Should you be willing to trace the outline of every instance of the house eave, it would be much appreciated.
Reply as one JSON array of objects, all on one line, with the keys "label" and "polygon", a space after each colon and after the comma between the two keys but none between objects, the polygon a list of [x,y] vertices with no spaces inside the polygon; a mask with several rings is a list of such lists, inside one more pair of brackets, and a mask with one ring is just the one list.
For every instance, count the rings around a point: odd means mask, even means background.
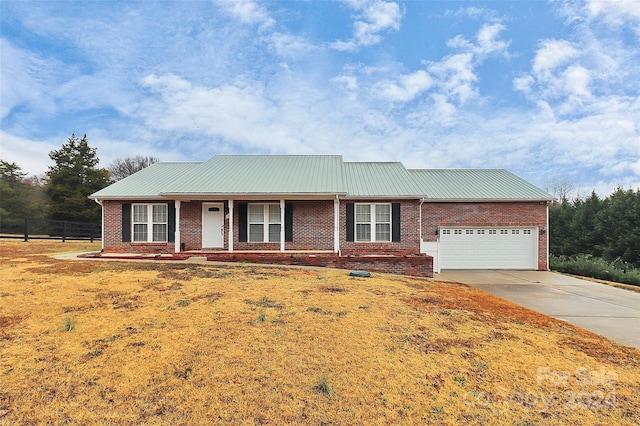
[{"label": "house eave", "polygon": [[354,201],[357,200],[419,200],[423,198],[422,196],[412,195],[348,195],[341,199]]},{"label": "house eave", "polygon": [[333,200],[337,198],[342,198],[347,194],[342,192],[320,193],[290,193],[268,192],[266,193],[161,193],[160,195],[163,199],[186,200],[263,200],[280,199],[293,200]]},{"label": "house eave", "polygon": [[446,198],[434,198],[424,197],[422,200],[426,203],[500,203],[523,202],[543,203],[547,204],[552,202],[552,199],[536,199],[514,198]]},{"label": "house eave", "polygon": [[97,196],[99,197],[92,196],[88,196],[88,198],[97,201],[107,201],[130,200],[166,200],[166,198],[158,195],[145,195],[141,194],[141,195],[117,196]]}]

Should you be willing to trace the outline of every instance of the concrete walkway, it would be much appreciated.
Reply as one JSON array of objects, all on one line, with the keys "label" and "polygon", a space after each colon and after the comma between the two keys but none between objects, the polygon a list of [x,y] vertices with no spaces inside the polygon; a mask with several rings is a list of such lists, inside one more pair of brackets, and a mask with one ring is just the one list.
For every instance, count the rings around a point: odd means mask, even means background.
[{"label": "concrete walkway", "polygon": [[537,271],[445,271],[435,275],[435,280],[459,282],[474,287],[557,319],[563,320],[601,335],[622,344],[640,349],[640,293],[551,272]]}]

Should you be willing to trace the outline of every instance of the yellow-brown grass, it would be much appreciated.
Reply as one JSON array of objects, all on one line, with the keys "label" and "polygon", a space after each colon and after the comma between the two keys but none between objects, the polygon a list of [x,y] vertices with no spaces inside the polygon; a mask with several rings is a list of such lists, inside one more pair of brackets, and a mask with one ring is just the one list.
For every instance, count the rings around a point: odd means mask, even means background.
[{"label": "yellow-brown grass", "polygon": [[54,251],[96,250],[99,246],[82,243],[0,241],[0,424],[96,424],[404,424],[427,423],[454,424],[638,424],[640,416],[640,352],[464,286],[382,274],[369,279],[349,277],[345,271],[288,269],[250,266],[221,267],[186,264],[56,260],[45,255]]}]

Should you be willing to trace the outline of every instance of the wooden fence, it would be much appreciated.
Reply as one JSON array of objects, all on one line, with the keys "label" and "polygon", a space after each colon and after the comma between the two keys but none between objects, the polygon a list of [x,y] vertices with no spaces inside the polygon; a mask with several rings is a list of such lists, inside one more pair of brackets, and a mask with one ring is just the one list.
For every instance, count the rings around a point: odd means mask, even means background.
[{"label": "wooden fence", "polygon": [[101,239],[101,224],[56,220],[39,218],[17,217],[4,215],[0,217],[0,238],[11,238],[22,239],[27,242],[30,239],[61,239],[63,242],[67,240],[88,240],[92,241]]}]

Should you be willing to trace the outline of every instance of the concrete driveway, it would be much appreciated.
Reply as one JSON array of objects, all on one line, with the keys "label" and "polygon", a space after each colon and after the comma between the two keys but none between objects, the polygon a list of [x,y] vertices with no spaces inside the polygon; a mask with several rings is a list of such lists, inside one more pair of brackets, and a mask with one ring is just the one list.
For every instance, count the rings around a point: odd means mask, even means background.
[{"label": "concrete driveway", "polygon": [[563,320],[601,335],[622,344],[640,349],[640,293],[630,291],[552,272],[538,271],[443,271],[433,277],[437,280],[458,282],[474,287],[557,319]]}]

